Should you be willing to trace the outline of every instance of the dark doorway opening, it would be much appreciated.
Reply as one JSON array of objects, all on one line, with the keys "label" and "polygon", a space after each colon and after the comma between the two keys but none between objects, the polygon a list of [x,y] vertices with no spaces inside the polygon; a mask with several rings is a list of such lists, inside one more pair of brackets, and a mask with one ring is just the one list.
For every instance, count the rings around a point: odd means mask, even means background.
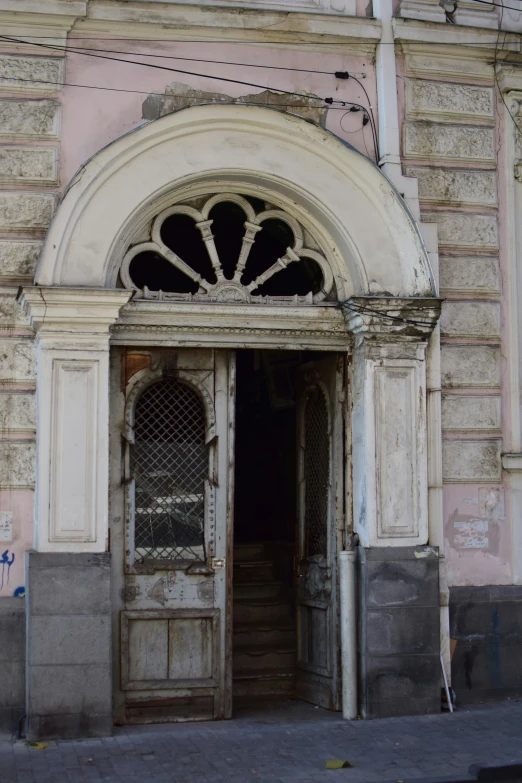
[{"label": "dark doorway opening", "polygon": [[234,612],[233,661],[234,703],[236,711],[267,701],[292,698],[295,692],[296,631],[294,560],[296,549],[297,492],[296,487],[297,443],[296,384],[299,367],[305,358],[301,352],[284,351],[239,350],[237,354],[234,543]]},{"label": "dark doorway opening", "polygon": [[297,371],[301,358],[300,353],[285,351],[265,351],[243,350],[237,352],[235,514],[234,539],[236,543],[269,542],[293,543],[295,536],[296,512],[296,427],[295,386]]}]

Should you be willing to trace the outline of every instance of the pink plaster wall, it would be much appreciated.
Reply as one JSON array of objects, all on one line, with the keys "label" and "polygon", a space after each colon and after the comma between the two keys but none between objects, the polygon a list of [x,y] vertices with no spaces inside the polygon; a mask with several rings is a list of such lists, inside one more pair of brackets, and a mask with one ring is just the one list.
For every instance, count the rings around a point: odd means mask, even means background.
[{"label": "pink plaster wall", "polygon": [[[0,541],[0,596],[12,596],[18,588],[25,587],[24,566],[24,552],[32,548],[33,540],[33,504],[34,494],[32,490],[0,490],[0,510],[13,513],[12,542]],[[2,563],[3,556],[6,552],[7,563]],[[14,556],[13,565],[8,565]]]},{"label": "pink plaster wall", "polygon": [[[508,481],[503,484],[444,484],[444,521],[447,576],[450,586],[471,585],[508,584],[512,582],[512,557],[511,546],[512,524]],[[499,245],[501,292],[502,343],[500,348],[502,365],[502,425],[503,451],[512,450],[509,396],[509,365],[507,361],[511,337],[506,316],[507,310],[506,288],[502,283],[506,278],[506,220],[504,155],[501,147],[497,143]],[[398,56],[397,60],[399,117],[402,128],[405,118],[405,77],[404,56]],[[497,139],[503,138],[504,131],[501,98],[497,93]],[[480,165],[461,161],[443,164],[451,168],[481,169]],[[454,80],[472,84],[473,80],[456,74]],[[476,208],[461,206],[459,212],[476,212]],[[436,212],[438,207],[428,207],[427,211]],[[440,81],[448,81],[447,77],[441,77]]]},{"label": "pink plaster wall", "polygon": [[507,584],[511,583],[511,530],[506,507],[506,494],[503,485],[488,484],[480,485],[447,484],[444,489],[445,548],[446,558],[447,578],[450,585],[478,585]]},{"label": "pink plaster wall", "polygon": [[[71,54],[67,58],[67,83],[109,87],[138,92],[117,92],[65,87],[63,99],[61,182],[62,189],[84,162],[107,144],[142,124],[142,103],[150,92],[162,93],[172,82],[183,82],[196,89],[239,96],[269,88],[277,88],[368,104],[363,92],[355,81],[339,81],[330,75],[250,68],[239,66],[147,58],[147,53],[231,61],[238,63],[268,64],[300,69],[326,71],[347,70],[359,76],[364,72],[367,77],[363,81],[375,112],[376,106],[374,69],[368,58],[361,56],[222,43],[172,42],[153,43],[144,41],[100,42],[85,41],[84,46],[139,52],[142,56],[128,54],[130,58],[196,72],[203,75],[193,76]],[[503,485],[447,484],[444,489],[444,518],[448,581],[450,585],[502,584],[511,582],[511,524]],[[329,110],[326,127],[373,159],[372,139],[369,126],[362,130],[362,114]],[[502,425],[504,437],[510,432],[511,423],[507,401],[508,369],[506,358],[510,337],[507,325],[503,322],[503,374]],[[499,154],[499,216],[501,273],[505,278],[505,216],[503,156]],[[399,55],[397,84],[401,127],[404,120],[404,60]],[[212,80],[203,74],[212,74],[259,84],[259,88]],[[502,133],[502,112],[498,111],[499,129]]]},{"label": "pink plaster wall", "polygon": [[[162,93],[172,82],[183,82],[196,89],[221,93],[237,97],[270,88],[301,92],[369,105],[362,90],[354,80],[342,81],[331,75],[272,70],[261,68],[148,58],[147,54],[223,60],[238,63],[268,64],[300,69],[333,72],[341,70],[356,74],[363,82],[375,109],[375,82],[372,64],[363,56],[292,50],[240,44],[180,42],[109,41],[105,42],[89,40],[76,44],[84,47],[143,53],[144,56],[114,54],[110,56],[137,60],[204,74],[212,74],[263,85],[257,88],[214,80],[204,76],[192,76],[69,53],[66,63],[66,83],[108,87],[139,92],[129,93],[65,87],[63,99],[61,165],[61,188],[65,186],[83,163],[107,144],[142,124],[142,103],[150,92]],[[374,156],[369,125],[362,131],[362,112],[349,114],[333,109],[328,111],[327,127],[364,153]]]}]

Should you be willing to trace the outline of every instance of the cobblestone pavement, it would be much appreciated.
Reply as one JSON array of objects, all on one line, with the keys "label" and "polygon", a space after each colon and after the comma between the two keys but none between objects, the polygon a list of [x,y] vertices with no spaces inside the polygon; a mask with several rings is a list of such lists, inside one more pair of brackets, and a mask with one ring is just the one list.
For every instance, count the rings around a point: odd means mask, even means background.
[{"label": "cobblestone pavement", "polygon": [[[5,783],[62,783],[88,780],[185,783],[312,783],[331,781],[335,783],[373,783],[379,781],[402,781],[429,776],[465,775],[471,763],[500,763],[522,758],[522,700],[432,716],[365,721],[343,722],[339,716],[301,703],[290,702],[267,711],[251,711],[227,722],[159,725],[116,729],[113,737],[107,739],[51,742],[46,749],[32,749],[23,741],[14,741],[4,735],[0,737],[0,782]],[[325,770],[325,761],[332,758],[351,761],[352,769]]]}]

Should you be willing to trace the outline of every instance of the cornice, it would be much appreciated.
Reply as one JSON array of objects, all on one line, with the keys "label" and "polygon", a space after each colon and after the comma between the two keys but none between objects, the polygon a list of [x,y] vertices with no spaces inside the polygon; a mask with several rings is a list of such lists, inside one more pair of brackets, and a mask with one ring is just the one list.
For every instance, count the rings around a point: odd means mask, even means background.
[{"label": "cornice", "polygon": [[379,341],[386,341],[403,340],[415,342],[427,339],[433,330],[439,319],[443,299],[432,297],[412,297],[361,296],[348,299],[343,305],[344,314],[348,330],[358,337]]},{"label": "cornice", "polygon": [[74,17],[85,16],[87,12],[88,0],[0,0],[0,12],[12,12],[19,16],[26,14],[33,14],[43,16],[53,15],[57,17],[61,16],[70,17]]},{"label": "cornice", "polygon": [[279,44],[292,47],[308,43],[313,48],[314,42],[321,42],[321,52],[328,42],[337,44],[358,41],[357,52],[364,56],[373,52],[380,38],[381,25],[379,20],[351,15],[355,8],[349,5],[355,0],[348,0],[344,13],[340,13],[315,0],[298,0],[298,4],[284,0],[246,0],[240,9],[234,0],[224,0],[218,5],[212,0],[204,0],[200,3],[188,3],[177,0],[158,2],[103,0],[0,0],[0,26],[5,34],[31,39],[31,34],[38,40],[43,26],[53,42],[63,42],[64,33],[71,31],[79,35],[128,37],[133,39],[174,41],[198,39]]},{"label": "cornice", "polygon": [[[86,17],[88,0],[0,0],[0,28],[4,35],[29,39],[34,35],[35,41],[41,41],[42,29],[45,30],[46,42],[62,44],[65,36],[71,29],[77,20]],[[2,42],[2,49],[18,46],[7,42]],[[48,49],[48,56],[55,54]]]},{"label": "cornice", "polygon": [[208,303],[194,302],[188,303],[134,300],[123,309],[111,332],[111,344],[139,344],[209,346],[250,347],[261,345],[268,347],[291,348],[320,347],[334,349],[347,349],[351,343],[341,311],[335,305],[302,305],[298,306]]},{"label": "cornice", "polygon": [[381,25],[379,20],[333,13],[316,12],[313,8],[306,11],[293,11],[290,4],[283,10],[268,10],[264,8],[248,7],[248,0],[240,10],[235,2],[211,6],[191,4],[148,2],[134,2],[118,3],[111,0],[90,0],[87,16],[76,23],[73,32],[79,35],[117,35],[121,37],[162,40],[190,40],[196,37],[207,40],[251,42],[273,44],[297,45],[321,40],[321,52],[325,43],[355,42],[368,42],[368,47],[358,47],[358,52],[373,51],[380,38]]},{"label": "cornice", "polygon": [[511,453],[506,453],[502,455],[502,465],[503,469],[510,473],[517,473],[522,472],[522,454],[516,453],[515,454]]},{"label": "cornice", "polygon": [[[394,17],[393,22],[394,35],[396,42],[400,42],[403,51],[418,51],[417,47],[420,43],[424,52],[430,47],[434,47],[431,51],[450,54],[454,57],[457,50],[459,57],[467,57],[471,59],[485,59],[499,49],[498,30],[486,28],[425,22]],[[519,34],[502,33],[500,53],[508,53],[514,56],[522,56],[522,40]]]},{"label": "cornice", "polygon": [[36,331],[49,333],[66,332],[70,334],[74,332],[94,334],[106,333],[118,317],[121,307],[127,303],[132,296],[132,292],[120,289],[38,287],[32,286],[23,288],[19,296],[21,306],[30,319],[31,325]]},{"label": "cornice", "polygon": [[518,65],[505,63],[499,63],[496,68],[497,82],[502,93],[520,92],[519,99],[522,99],[522,65]]}]

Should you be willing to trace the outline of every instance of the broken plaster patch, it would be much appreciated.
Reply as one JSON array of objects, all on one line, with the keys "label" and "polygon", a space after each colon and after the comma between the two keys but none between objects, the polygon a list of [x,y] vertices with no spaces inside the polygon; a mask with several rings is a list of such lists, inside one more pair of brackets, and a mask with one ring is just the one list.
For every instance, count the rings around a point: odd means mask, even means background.
[{"label": "broken plaster patch", "polygon": [[316,97],[282,94],[269,90],[237,97],[215,92],[209,92],[195,89],[184,83],[174,82],[166,86],[164,94],[150,94],[142,104],[142,116],[144,120],[151,121],[184,108],[191,106],[207,104],[256,104],[274,109],[293,113],[321,124],[327,108],[321,98]]}]

